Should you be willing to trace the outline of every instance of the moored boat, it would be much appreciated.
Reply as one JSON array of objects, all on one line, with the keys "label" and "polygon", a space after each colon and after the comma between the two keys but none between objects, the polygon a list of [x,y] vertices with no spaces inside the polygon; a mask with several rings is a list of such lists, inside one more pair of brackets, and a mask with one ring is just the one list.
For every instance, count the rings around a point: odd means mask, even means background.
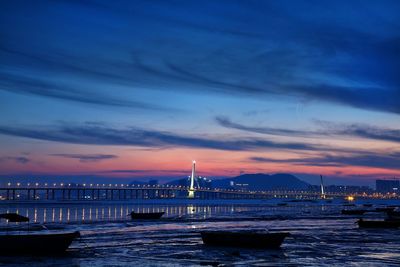
[{"label": "moored boat", "polygon": [[133,211],[130,214],[131,218],[134,219],[148,220],[155,219],[159,219],[166,213],[164,212],[157,212],[141,213],[137,213]]},{"label": "moored boat", "polygon": [[390,211],[387,212],[388,220],[399,220],[400,222],[400,211],[392,211],[394,210]]},{"label": "moored boat", "polygon": [[[30,229],[28,224],[27,231],[23,231],[3,234],[0,235],[0,254],[52,254],[65,252],[75,238],[80,237],[80,233],[78,231],[62,233],[54,232],[44,232],[42,231],[38,232]],[[6,213],[0,214],[0,218],[6,219],[10,222],[15,222],[19,223],[24,222],[29,222],[29,218],[15,213]]]},{"label": "moored boat", "polygon": [[71,244],[74,239],[80,237],[80,233],[77,231],[73,232],[65,233],[43,233],[37,234],[33,233],[23,234],[14,234],[0,235],[0,254],[52,254],[65,252]]},{"label": "moored boat", "polygon": [[341,213],[345,215],[362,215],[367,212],[367,210],[359,209],[344,209],[346,210],[342,210]]},{"label": "moored boat", "polygon": [[400,221],[388,220],[367,220],[359,219],[357,222],[359,227],[362,228],[399,228],[400,226]]},{"label": "moored boat", "polygon": [[290,235],[290,233],[284,232],[269,233],[269,232],[243,231],[202,231],[201,234],[202,239],[205,245],[216,246],[237,247],[260,248],[265,248],[278,249],[281,245],[286,237]]},{"label": "moored boat", "polygon": [[374,209],[376,210],[374,211],[381,212],[387,212],[394,211],[395,207],[378,207]]}]

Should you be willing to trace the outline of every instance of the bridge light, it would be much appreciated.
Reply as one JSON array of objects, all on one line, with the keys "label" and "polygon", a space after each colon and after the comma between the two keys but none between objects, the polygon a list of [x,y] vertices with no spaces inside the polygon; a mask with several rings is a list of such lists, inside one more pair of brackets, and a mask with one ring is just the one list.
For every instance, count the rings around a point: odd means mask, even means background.
[{"label": "bridge light", "polygon": [[20,185],[20,183],[17,183],[18,188]]},{"label": "bridge light", "polygon": [[48,183],[45,183],[46,188],[48,185]]},{"label": "bridge light", "polygon": [[9,183],[6,185],[11,186],[11,182],[7,182]]},{"label": "bridge light", "polygon": [[39,184],[40,183],[36,183],[35,186],[38,186]]}]

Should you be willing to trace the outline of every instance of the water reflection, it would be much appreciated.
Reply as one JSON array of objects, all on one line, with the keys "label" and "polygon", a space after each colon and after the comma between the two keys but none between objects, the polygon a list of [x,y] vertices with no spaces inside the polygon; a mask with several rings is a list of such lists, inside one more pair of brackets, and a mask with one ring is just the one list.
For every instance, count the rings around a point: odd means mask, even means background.
[{"label": "water reflection", "polygon": [[32,222],[83,222],[124,220],[131,211],[139,212],[158,212],[165,211],[164,217],[196,217],[205,219],[211,217],[215,214],[224,214],[241,213],[254,210],[253,206],[223,205],[179,204],[175,205],[151,205],[125,204],[84,204],[66,207],[62,204],[30,205],[12,205],[5,207],[0,207],[0,212],[13,212],[24,215],[30,218]]},{"label": "water reflection", "polygon": [[31,218],[31,222],[62,222],[60,223],[70,222],[118,221],[126,220],[128,214],[132,211],[139,212],[165,212],[164,218],[184,218],[207,219],[216,216],[221,216],[232,217],[233,213],[236,216],[252,216],[256,213],[259,216],[268,216],[280,214],[278,216],[289,216],[301,214],[305,216],[313,216],[313,214],[338,215],[342,206],[340,203],[327,205],[303,203],[296,203],[285,206],[277,206],[276,204],[263,201],[249,205],[231,204],[214,204],[214,205],[198,203],[164,204],[151,204],[119,203],[96,203],[70,204],[67,207],[65,203],[49,204],[12,204],[5,206],[0,206],[0,213],[6,213],[14,212]]}]

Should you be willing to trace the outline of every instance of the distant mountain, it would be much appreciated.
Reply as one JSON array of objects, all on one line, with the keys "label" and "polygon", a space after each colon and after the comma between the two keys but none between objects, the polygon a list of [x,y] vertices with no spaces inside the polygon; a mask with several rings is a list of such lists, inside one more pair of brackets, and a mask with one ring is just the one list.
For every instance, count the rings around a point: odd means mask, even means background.
[{"label": "distant mountain", "polygon": [[[286,190],[296,190],[307,189],[310,185],[295,176],[290,174],[286,174],[282,173],[271,175],[260,173],[255,174],[246,174],[235,177],[212,181],[212,186],[216,188],[231,188],[233,183],[234,187],[239,187],[241,186],[250,190],[277,190],[281,189]],[[248,186],[242,186],[247,185]]]}]

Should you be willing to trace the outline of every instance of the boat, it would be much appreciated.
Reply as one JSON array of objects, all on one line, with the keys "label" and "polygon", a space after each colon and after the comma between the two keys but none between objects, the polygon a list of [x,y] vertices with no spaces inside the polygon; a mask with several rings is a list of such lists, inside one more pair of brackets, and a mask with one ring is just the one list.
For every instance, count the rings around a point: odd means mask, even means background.
[{"label": "boat", "polygon": [[80,237],[80,233],[77,231],[73,232],[65,233],[43,233],[37,234],[33,233],[23,234],[14,234],[0,235],[0,254],[52,254],[65,252],[71,244],[74,239]]},{"label": "boat", "polygon": [[400,221],[392,220],[367,220],[359,219],[357,222],[360,228],[399,228],[400,226]]},{"label": "boat", "polygon": [[374,205],[369,203],[364,203],[363,206],[366,207],[371,207]]},{"label": "boat", "polygon": [[400,222],[400,211],[392,211],[394,210],[390,211],[387,212],[388,220],[399,220]]},{"label": "boat", "polygon": [[[24,231],[2,234],[0,236],[0,254],[52,254],[65,252],[75,238],[80,237],[79,231],[62,233],[42,232],[31,231]],[[29,222],[29,218],[20,215],[15,213],[6,213],[0,214],[0,218],[8,220],[10,222]]]},{"label": "boat", "polygon": [[290,235],[290,233],[284,232],[280,232],[272,233],[268,232],[246,231],[202,231],[201,235],[204,245],[217,246],[236,247],[259,248],[265,248],[278,249],[281,245],[286,237]]},{"label": "boat", "polygon": [[164,212],[157,212],[141,213],[137,213],[133,211],[130,214],[131,218],[134,219],[146,220],[159,219],[166,213]]},{"label": "boat", "polygon": [[362,215],[367,212],[367,210],[359,209],[349,209],[351,210],[344,209],[346,210],[341,210],[341,214],[348,215]]},{"label": "boat", "polygon": [[395,207],[378,207],[374,209],[376,210],[374,211],[379,212],[385,212],[394,211]]}]

